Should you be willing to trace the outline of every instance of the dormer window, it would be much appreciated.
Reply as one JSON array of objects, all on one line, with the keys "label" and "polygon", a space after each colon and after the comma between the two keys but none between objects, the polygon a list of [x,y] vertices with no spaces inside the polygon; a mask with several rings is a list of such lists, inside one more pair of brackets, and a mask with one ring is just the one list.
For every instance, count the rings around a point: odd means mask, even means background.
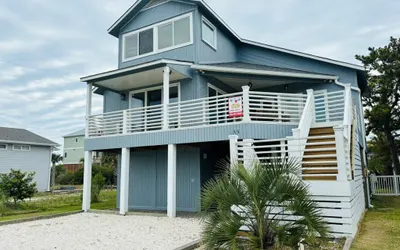
[{"label": "dormer window", "polygon": [[125,34],[123,36],[123,61],[126,61],[138,58],[144,56],[166,51],[189,45],[193,43],[192,13],[189,13],[145,28]]}]

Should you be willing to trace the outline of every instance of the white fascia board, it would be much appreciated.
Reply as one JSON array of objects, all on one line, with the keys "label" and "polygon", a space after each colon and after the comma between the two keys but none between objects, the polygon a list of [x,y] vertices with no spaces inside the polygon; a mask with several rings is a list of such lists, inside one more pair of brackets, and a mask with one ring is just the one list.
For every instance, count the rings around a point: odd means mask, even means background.
[{"label": "white fascia board", "polygon": [[285,72],[281,72],[264,70],[259,70],[243,69],[235,68],[223,67],[200,65],[192,65],[191,67],[196,70],[200,70],[216,72],[227,73],[245,74],[256,75],[272,76],[291,77],[298,78],[317,79],[336,80],[339,78],[336,76],[323,75],[307,73]]},{"label": "white fascia board", "polygon": [[40,143],[31,142],[19,141],[0,140],[0,143],[17,144],[29,145],[40,146],[57,147],[61,146],[58,144],[54,144]]},{"label": "white fascia board", "polygon": [[118,20],[106,31],[109,32],[117,26],[131,11],[138,6],[139,3],[143,1],[141,0],[139,0],[131,6],[119,19],[118,17]]},{"label": "white fascia board", "polygon": [[179,65],[190,66],[193,64],[191,63],[178,61],[162,59],[160,60],[134,66],[126,68],[109,71],[97,74],[84,77],[80,78],[81,82],[86,82],[113,75],[120,74],[126,72],[143,68],[149,67],[160,64],[174,64]]}]

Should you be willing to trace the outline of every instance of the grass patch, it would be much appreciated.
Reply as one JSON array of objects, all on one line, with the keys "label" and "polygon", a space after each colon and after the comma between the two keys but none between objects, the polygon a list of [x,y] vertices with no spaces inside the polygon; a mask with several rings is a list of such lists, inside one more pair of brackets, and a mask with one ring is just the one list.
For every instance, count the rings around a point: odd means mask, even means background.
[{"label": "grass patch", "polygon": [[400,197],[374,197],[372,201],[373,201],[374,208],[368,211],[364,219],[358,235],[354,241],[351,250],[361,250],[366,249],[373,250],[400,249]]},{"label": "grass patch", "polygon": [[[12,220],[16,219],[29,218],[46,215],[60,214],[62,213],[80,211],[82,202],[80,192],[75,194],[52,194],[44,196],[39,197],[36,200],[20,202],[15,206],[12,204],[8,204],[5,212],[3,217],[0,217],[0,221]],[[114,210],[116,206],[116,190],[112,191],[102,191],[100,201],[91,205],[93,209],[106,210]]]}]

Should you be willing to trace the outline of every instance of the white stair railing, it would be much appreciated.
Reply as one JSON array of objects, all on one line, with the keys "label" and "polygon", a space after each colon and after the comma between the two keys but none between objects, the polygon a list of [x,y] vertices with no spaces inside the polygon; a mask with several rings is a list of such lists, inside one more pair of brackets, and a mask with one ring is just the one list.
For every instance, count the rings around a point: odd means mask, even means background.
[{"label": "white stair railing", "polygon": [[298,127],[292,130],[294,140],[290,140],[288,143],[290,151],[293,151],[289,156],[293,158],[301,160],[303,156],[306,143],[306,139],[301,140],[297,138],[307,138],[311,127],[315,122],[315,104],[313,90],[308,88],[307,93],[307,98],[306,103],[303,110]]}]

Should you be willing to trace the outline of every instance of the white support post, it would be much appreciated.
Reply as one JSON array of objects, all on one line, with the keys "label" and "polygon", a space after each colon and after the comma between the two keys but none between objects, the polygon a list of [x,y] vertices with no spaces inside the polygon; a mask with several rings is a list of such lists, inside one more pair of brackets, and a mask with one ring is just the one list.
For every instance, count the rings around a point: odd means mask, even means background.
[{"label": "white support post", "polygon": [[315,108],[315,102],[314,93],[313,89],[308,89],[306,90],[307,92],[307,100],[310,100],[310,103],[311,107],[309,111],[311,111],[312,112],[308,115],[312,115],[312,119],[311,126],[315,124],[316,119]]},{"label": "white support post", "polygon": [[352,178],[349,176],[349,174],[346,159],[346,155],[344,137],[344,132],[345,128],[342,126],[335,126],[334,129],[336,145],[337,164],[338,166],[338,175],[337,180],[342,181],[346,181]]},{"label": "white support post", "polygon": [[398,180],[395,169],[394,168],[393,174],[393,178],[394,192],[396,196],[400,195],[399,192],[399,187]]},{"label": "white support post", "polygon": [[176,185],[177,153],[177,148],[176,144],[169,144],[168,147],[168,179],[167,200],[167,216],[171,218],[177,217],[176,216]]},{"label": "white support post", "polygon": [[170,68],[167,66],[164,67],[163,76],[163,124],[162,126],[163,130],[167,130],[169,126],[168,125],[168,113],[169,99],[170,75]]},{"label": "white support post", "polygon": [[243,94],[243,121],[245,122],[249,122],[251,121],[250,114],[250,87],[246,85],[247,86],[242,86]]},{"label": "white support post", "polygon": [[122,130],[122,134],[126,134],[128,133],[127,129],[128,131],[127,127],[128,129],[128,118],[127,120],[128,116],[127,118],[128,115],[127,110],[123,110],[123,123]]},{"label": "white support post", "polygon": [[129,187],[129,177],[130,157],[130,148],[122,148],[121,153],[121,167],[120,188],[120,213],[121,215],[125,215],[128,211],[128,207]]},{"label": "white support post", "polygon": [[300,129],[298,128],[292,129],[292,131],[293,136],[292,137],[288,137],[288,146],[289,156],[288,156],[290,160],[291,161],[295,162],[300,168],[301,164],[302,158],[301,146],[300,144],[301,142],[299,138],[300,138]]},{"label": "white support post", "polygon": [[83,185],[82,206],[82,210],[87,213],[90,209],[91,199],[91,190],[92,170],[92,151],[85,151],[84,154],[84,181]]},{"label": "white support post", "polygon": [[92,85],[93,84],[89,83],[87,85],[86,103],[86,113],[85,122],[86,120],[85,129],[85,137],[89,137],[89,116],[91,115],[92,97]]},{"label": "white support post", "polygon": [[236,135],[231,135],[229,136],[230,150],[230,164],[231,168],[235,166],[237,164],[238,158],[237,146],[238,138],[240,138]]},{"label": "white support post", "polygon": [[244,167],[249,170],[250,169],[252,168],[257,159],[256,160],[256,155],[254,154],[254,150],[252,147],[254,140],[252,139],[244,139],[243,142],[243,155]]}]

